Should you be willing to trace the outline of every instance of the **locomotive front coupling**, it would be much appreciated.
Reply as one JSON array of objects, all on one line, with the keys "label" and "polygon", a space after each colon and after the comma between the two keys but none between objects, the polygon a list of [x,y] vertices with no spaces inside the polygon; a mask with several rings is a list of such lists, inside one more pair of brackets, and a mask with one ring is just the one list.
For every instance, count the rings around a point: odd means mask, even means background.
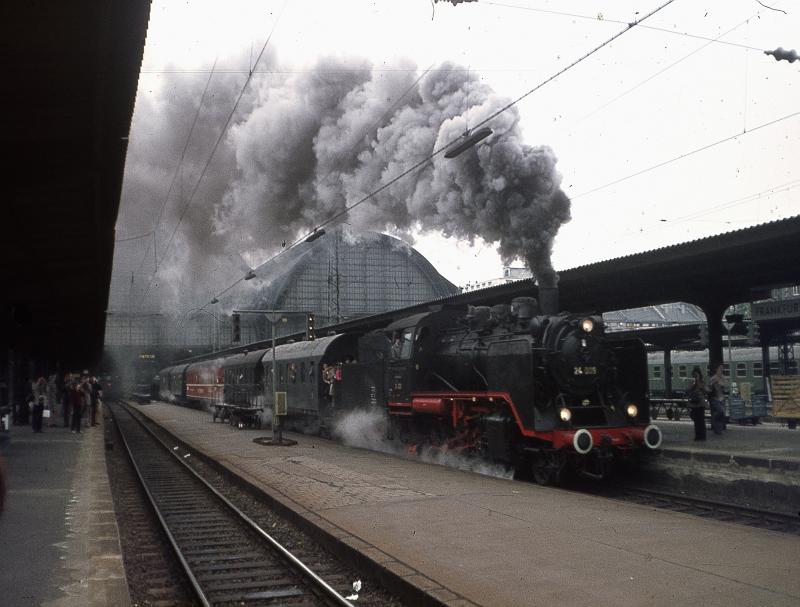
[{"label": "locomotive front coupling", "polygon": [[580,455],[587,455],[596,446],[624,449],[636,448],[642,445],[654,450],[660,447],[663,437],[661,430],[655,425],[650,424],[646,427],[594,428],[583,428],[575,430],[561,430],[553,433],[553,447],[557,449],[566,448],[571,448]]}]

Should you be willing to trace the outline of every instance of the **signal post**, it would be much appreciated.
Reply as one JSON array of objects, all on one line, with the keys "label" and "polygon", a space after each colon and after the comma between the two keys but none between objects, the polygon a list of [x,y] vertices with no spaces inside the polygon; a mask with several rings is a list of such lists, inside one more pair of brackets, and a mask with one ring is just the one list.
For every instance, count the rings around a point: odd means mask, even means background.
[{"label": "signal post", "polygon": [[[234,331],[234,341],[241,341],[240,326],[240,314],[265,314],[271,325],[272,357],[272,366],[271,370],[273,394],[273,414],[272,418],[273,438],[272,445],[283,445],[281,417],[287,414],[287,405],[286,392],[279,392],[277,388],[276,361],[276,323],[281,322],[286,323],[288,314],[305,314],[307,319],[306,332],[306,339],[312,342],[315,338],[315,316],[313,312],[303,312],[271,309],[273,310],[234,310],[232,316]],[[295,444],[291,440],[289,444]]]}]

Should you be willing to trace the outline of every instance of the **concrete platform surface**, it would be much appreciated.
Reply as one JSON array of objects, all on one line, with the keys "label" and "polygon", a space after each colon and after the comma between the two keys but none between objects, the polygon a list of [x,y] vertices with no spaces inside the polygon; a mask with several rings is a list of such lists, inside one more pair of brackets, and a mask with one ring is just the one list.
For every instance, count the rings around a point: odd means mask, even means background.
[{"label": "concrete platform surface", "polygon": [[721,435],[715,435],[709,428],[706,441],[694,441],[693,421],[689,420],[674,421],[656,420],[656,424],[662,430],[664,437],[662,449],[689,449],[698,453],[729,454],[733,457],[745,457],[777,462],[794,463],[795,465],[783,465],[786,470],[800,471],[800,430],[792,430],[778,424],[768,423],[755,426],[742,426],[730,423]]},{"label": "concrete platform surface", "polygon": [[580,606],[592,605],[635,606],[795,606],[800,604],[800,538],[570,492],[478,474],[338,444],[315,437],[286,433],[299,443],[292,447],[262,446],[252,441],[270,431],[241,430],[211,421],[210,414],[166,404],[139,405],[139,409],[197,450],[205,452],[319,526],[421,588],[430,588],[432,594],[448,605],[523,606],[537,605]]},{"label": "concrete platform surface", "polygon": [[74,435],[66,428],[46,427],[43,433],[35,434],[30,427],[12,425],[9,444],[5,454],[9,485],[5,511],[0,517],[0,605],[11,607],[42,605],[50,607],[78,607],[125,606],[130,604],[106,466],[102,424]]}]

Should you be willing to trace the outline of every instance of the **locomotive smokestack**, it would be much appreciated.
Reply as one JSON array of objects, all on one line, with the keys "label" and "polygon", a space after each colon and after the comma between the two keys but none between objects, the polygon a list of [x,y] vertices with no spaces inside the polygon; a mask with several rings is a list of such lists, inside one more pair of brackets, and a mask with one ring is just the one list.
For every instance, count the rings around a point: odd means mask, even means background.
[{"label": "locomotive smokestack", "polygon": [[538,288],[539,301],[542,312],[545,315],[555,315],[559,313],[559,291],[557,286],[540,286]]}]

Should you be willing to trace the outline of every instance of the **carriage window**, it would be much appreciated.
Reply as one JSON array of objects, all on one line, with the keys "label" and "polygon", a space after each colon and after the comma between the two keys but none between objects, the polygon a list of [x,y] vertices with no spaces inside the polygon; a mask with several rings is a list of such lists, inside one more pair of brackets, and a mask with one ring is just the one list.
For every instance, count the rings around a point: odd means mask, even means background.
[{"label": "carriage window", "polygon": [[291,382],[292,383],[296,383],[297,375],[297,371],[296,364],[294,363],[289,363],[288,368],[288,377]]},{"label": "carriage window", "polygon": [[278,367],[278,384],[282,386],[285,382],[284,378],[285,376],[285,364],[280,364]]},{"label": "carriage window", "polygon": [[301,362],[300,365],[300,375],[301,383],[305,383],[306,376],[305,375],[305,362]]},{"label": "carriage window", "polygon": [[652,370],[653,374],[652,375],[654,379],[660,379],[661,377],[661,366],[659,365],[655,365]]},{"label": "carriage window", "polygon": [[682,378],[686,378],[688,377],[687,370],[687,366],[685,365],[680,365],[678,370],[679,372],[679,377]]},{"label": "carriage window", "polygon": [[740,363],[736,363],[736,375],[738,378],[742,378],[747,376],[747,364],[743,362],[738,362]]},{"label": "carriage window", "polygon": [[315,373],[315,366],[313,362],[309,360],[309,367],[308,371],[309,377],[309,381],[312,382],[314,381]]},{"label": "carriage window", "polygon": [[730,366],[728,363],[724,363],[723,366],[723,376],[726,377],[730,377]]},{"label": "carriage window", "polygon": [[754,362],[753,365],[753,377],[762,377],[763,375],[763,363],[759,362]]}]

